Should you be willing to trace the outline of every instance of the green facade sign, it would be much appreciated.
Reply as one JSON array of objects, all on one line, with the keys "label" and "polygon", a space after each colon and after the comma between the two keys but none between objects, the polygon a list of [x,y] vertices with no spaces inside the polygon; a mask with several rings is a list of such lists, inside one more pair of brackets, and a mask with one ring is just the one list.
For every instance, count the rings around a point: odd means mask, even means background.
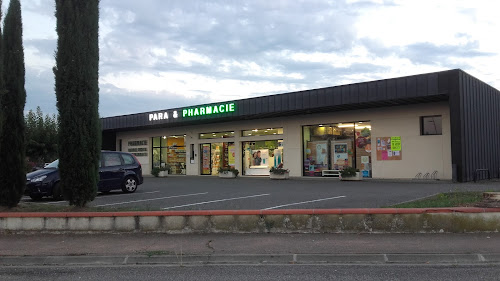
[{"label": "green facade sign", "polygon": [[235,103],[226,103],[222,104],[214,105],[201,106],[189,108],[182,109],[182,117],[184,118],[188,117],[203,116],[233,112],[235,112],[236,108],[235,107]]}]

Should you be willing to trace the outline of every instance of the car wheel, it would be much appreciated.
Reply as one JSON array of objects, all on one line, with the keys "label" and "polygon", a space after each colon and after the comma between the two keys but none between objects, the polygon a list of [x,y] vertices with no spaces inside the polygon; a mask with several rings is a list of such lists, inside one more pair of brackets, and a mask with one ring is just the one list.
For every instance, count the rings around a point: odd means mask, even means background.
[{"label": "car wheel", "polygon": [[135,178],[131,176],[127,176],[124,181],[122,185],[122,191],[126,193],[132,193],[136,191],[137,187],[137,182]]},{"label": "car wheel", "polygon": [[53,187],[52,196],[54,200],[58,201],[62,200],[63,196],[62,191],[62,189],[59,183],[55,183]]},{"label": "car wheel", "polygon": [[41,200],[43,196],[41,195],[29,195],[32,200],[35,201],[39,201]]}]

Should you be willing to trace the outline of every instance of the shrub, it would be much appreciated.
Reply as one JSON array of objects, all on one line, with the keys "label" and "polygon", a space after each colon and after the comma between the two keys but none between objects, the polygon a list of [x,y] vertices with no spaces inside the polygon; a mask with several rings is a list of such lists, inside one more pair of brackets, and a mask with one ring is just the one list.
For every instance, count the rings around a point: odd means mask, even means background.
[{"label": "shrub", "polygon": [[154,167],[153,169],[152,167],[151,174],[156,177],[157,177],[159,176],[160,168],[158,167]]},{"label": "shrub", "polygon": [[358,171],[360,170],[353,167],[347,166],[349,167],[347,167],[340,171],[341,177],[351,177],[356,176],[356,172],[360,172]]},{"label": "shrub", "polygon": [[219,167],[218,172],[221,173],[231,172],[235,174],[235,176],[238,176],[239,172],[240,171],[232,167]]},{"label": "shrub", "polygon": [[281,166],[277,166],[279,167],[273,167],[270,169],[270,173],[275,174],[282,175],[289,172],[289,169],[285,169]]}]

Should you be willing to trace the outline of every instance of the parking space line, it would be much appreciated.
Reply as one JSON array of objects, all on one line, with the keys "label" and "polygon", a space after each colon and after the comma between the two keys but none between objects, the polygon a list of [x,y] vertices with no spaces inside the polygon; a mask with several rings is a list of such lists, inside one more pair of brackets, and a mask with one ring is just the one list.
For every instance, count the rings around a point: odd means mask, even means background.
[{"label": "parking space line", "polygon": [[116,205],[133,203],[158,200],[173,198],[185,197],[192,196],[208,194],[208,192],[203,192],[205,193],[198,193],[190,194],[178,195],[163,197],[148,199],[144,199],[131,201],[114,203],[99,205],[93,206],[96,207],[100,207]]},{"label": "parking space line", "polygon": [[189,204],[175,206],[164,208],[163,209],[163,210],[172,209],[178,208],[191,206],[200,205],[218,202],[228,201],[233,200],[237,200],[242,199],[259,197],[264,196],[268,196],[271,194],[257,194],[259,195],[254,195],[241,197],[231,198],[222,199],[210,201],[201,202]]},{"label": "parking space line", "polygon": [[301,202],[293,203],[282,205],[272,207],[263,209],[261,210],[268,210],[275,209],[288,206],[297,205],[303,204],[316,202],[330,200],[335,199],[344,198],[347,196],[338,196],[334,197],[320,199],[307,201]]},{"label": "parking space line", "polygon": [[[94,199],[96,200],[97,199],[110,198],[114,198],[120,196],[125,196],[125,195],[129,196],[132,194],[115,194],[117,195],[105,196],[106,197],[98,196]],[[51,202],[39,203],[42,204],[55,204],[66,203],[69,201],[53,201],[55,202]],[[152,191],[148,192],[140,193],[141,194],[148,194],[157,193],[161,191]],[[137,194],[139,194],[138,192]]]},{"label": "parking space line", "polygon": [[157,193],[161,191],[152,191],[148,192],[140,193],[141,194],[146,194]]}]

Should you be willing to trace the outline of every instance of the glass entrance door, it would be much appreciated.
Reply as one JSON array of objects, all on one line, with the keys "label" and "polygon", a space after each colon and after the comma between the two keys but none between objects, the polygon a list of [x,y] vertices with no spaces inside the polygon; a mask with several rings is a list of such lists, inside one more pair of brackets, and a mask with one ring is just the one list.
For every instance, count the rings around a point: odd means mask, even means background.
[{"label": "glass entrance door", "polygon": [[234,154],[235,156],[235,146],[233,142],[221,142],[219,143],[207,143],[201,145],[201,164],[202,162],[201,171],[201,175],[219,175],[219,167],[234,167],[235,165]]}]

